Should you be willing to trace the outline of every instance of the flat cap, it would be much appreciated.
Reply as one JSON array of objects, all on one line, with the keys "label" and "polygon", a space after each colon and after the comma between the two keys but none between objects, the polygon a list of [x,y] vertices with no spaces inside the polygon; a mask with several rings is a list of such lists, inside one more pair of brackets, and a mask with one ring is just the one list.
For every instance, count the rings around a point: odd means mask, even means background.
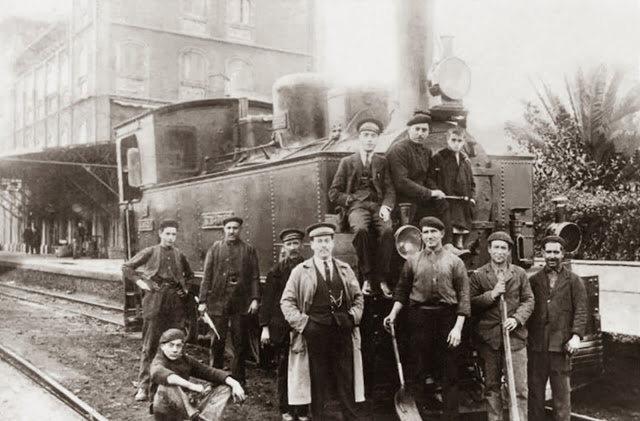
[{"label": "flat cap", "polygon": [[427,110],[416,110],[414,113],[412,118],[407,122],[407,126],[411,126],[416,124],[427,123],[431,123],[432,120],[430,112]]},{"label": "flat cap", "polygon": [[160,338],[159,343],[162,344],[174,341],[174,340],[181,339],[183,342],[186,338],[186,335],[184,331],[180,329],[174,328],[172,328],[167,330],[162,334]]},{"label": "flat cap", "polygon": [[336,227],[333,223],[321,222],[319,223],[313,224],[306,228],[307,234],[309,238],[313,238],[318,236],[331,235],[335,234]]},{"label": "flat cap", "polygon": [[281,231],[279,235],[280,239],[284,242],[297,239],[300,240],[304,239],[305,234],[304,232],[298,229],[294,228],[285,228],[285,229]]},{"label": "flat cap", "polygon": [[555,242],[560,244],[564,249],[565,245],[565,241],[562,237],[555,235],[550,235],[543,238],[542,243],[543,246],[550,242]]},{"label": "flat cap", "polygon": [[445,227],[442,221],[436,217],[430,216],[426,217],[423,217],[419,222],[419,226],[421,230],[424,226],[429,227],[435,228],[441,231],[445,229]]},{"label": "flat cap", "polygon": [[383,124],[379,120],[372,118],[367,118],[358,122],[357,127],[358,132],[366,131],[370,131],[379,134],[383,131]]},{"label": "flat cap", "polygon": [[490,245],[492,241],[497,241],[495,240],[503,241],[511,245],[512,246],[514,245],[513,241],[510,235],[507,233],[503,231],[496,231],[489,235],[488,240],[487,239],[489,245]]},{"label": "flat cap", "polygon": [[159,229],[161,231],[168,227],[172,227],[178,229],[179,229],[179,222],[173,219],[164,219],[160,222]]},{"label": "flat cap", "polygon": [[236,222],[240,224],[238,225],[242,225],[243,224],[243,220],[241,217],[237,216],[228,216],[230,217],[226,217],[223,221],[223,225],[227,225],[230,222]]}]

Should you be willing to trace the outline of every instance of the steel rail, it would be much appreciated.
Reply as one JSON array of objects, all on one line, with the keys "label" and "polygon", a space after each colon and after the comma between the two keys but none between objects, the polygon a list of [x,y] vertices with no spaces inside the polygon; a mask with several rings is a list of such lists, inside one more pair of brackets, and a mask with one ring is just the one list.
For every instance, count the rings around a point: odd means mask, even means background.
[{"label": "steel rail", "polygon": [[0,283],[0,287],[12,289],[22,291],[29,293],[37,294],[73,302],[107,310],[119,312],[123,312],[122,308],[107,304],[104,304],[72,297],[67,296],[63,294],[59,294],[54,292],[44,291],[27,287],[15,285],[9,285],[5,283]]},{"label": "steel rail", "polygon": [[8,363],[32,380],[48,392],[53,395],[84,418],[91,421],[110,421],[101,414],[48,375],[25,359],[11,350],[0,344],[0,358]]},{"label": "steel rail", "polygon": [[[578,414],[572,412],[570,415],[571,420],[574,421],[606,421],[608,420],[596,418],[585,415]],[[547,406],[546,405],[545,409],[548,416],[551,417],[553,412],[552,408]]]}]

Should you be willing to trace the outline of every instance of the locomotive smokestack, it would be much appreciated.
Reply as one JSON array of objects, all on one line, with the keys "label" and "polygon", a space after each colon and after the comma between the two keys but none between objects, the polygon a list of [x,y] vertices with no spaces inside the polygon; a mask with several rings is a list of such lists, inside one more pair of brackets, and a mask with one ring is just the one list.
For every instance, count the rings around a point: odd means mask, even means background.
[{"label": "locomotive smokestack", "polygon": [[435,11],[435,0],[404,0],[394,2],[396,9],[396,20],[398,43],[397,99],[398,103],[390,125],[394,128],[401,128],[410,117],[415,109],[427,109],[429,105],[429,96],[427,82],[427,74],[433,60],[433,18]]}]

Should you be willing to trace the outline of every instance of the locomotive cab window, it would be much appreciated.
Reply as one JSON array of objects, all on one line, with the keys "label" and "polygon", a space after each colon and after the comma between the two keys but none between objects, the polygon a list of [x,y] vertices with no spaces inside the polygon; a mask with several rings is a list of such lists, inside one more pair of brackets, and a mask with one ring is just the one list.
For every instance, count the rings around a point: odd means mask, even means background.
[{"label": "locomotive cab window", "polygon": [[158,162],[162,181],[173,181],[198,174],[198,162],[197,139],[195,128],[191,127],[172,127],[167,129],[159,145],[159,151]]}]

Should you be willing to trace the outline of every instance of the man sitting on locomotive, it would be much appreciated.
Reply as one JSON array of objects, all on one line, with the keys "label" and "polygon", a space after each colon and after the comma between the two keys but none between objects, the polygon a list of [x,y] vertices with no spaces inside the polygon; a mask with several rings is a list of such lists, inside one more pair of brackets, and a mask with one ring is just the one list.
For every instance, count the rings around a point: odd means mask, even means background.
[{"label": "man sitting on locomotive", "polygon": [[463,151],[466,141],[466,131],[462,128],[457,127],[447,130],[447,148],[443,149],[434,155],[431,169],[434,173],[433,177],[439,189],[443,191],[445,195],[457,197],[447,201],[448,205],[446,211],[449,215],[450,226],[453,243],[458,249],[465,249],[465,239],[468,235],[472,227],[473,208],[475,204],[475,185],[469,158]]},{"label": "man sitting on locomotive", "polygon": [[[372,290],[380,288],[386,297],[392,297],[387,283],[393,251],[393,233],[390,215],[395,203],[395,191],[391,178],[386,157],[374,153],[375,145],[384,126],[377,120],[369,118],[359,122],[357,128],[359,135],[359,151],[341,160],[328,194],[332,203],[345,209],[350,229],[354,233],[353,244],[357,254],[359,267],[364,279],[362,291],[365,295],[371,294]],[[376,229],[377,241],[370,237],[370,228]]]},{"label": "man sitting on locomotive", "polygon": [[416,208],[409,223],[416,226],[421,219],[426,216],[436,216],[445,224],[445,234],[443,240],[443,244],[451,243],[451,224],[449,219],[448,204],[444,199],[445,193],[438,188],[431,169],[433,162],[432,153],[426,142],[429,132],[429,126],[431,119],[430,111],[416,111],[407,124],[408,128],[408,138],[395,143],[389,150],[386,155],[397,196],[397,204],[410,203]]},{"label": "man sitting on locomotive", "polygon": [[[161,220],[159,231],[160,244],[145,248],[128,261],[124,263],[122,268],[124,279],[135,282],[144,293],[142,302],[143,310],[142,350],[140,364],[138,391],[135,397],[135,401],[146,401],[149,397],[149,366],[156,353],[160,336],[166,330],[170,328],[184,328],[186,321],[185,301],[187,297],[186,282],[193,277],[193,272],[187,259],[181,251],[174,246],[179,228],[178,222],[170,219]],[[141,275],[136,271],[141,268]]]},{"label": "man sitting on locomotive", "polygon": [[[235,403],[242,403],[245,399],[245,393],[240,383],[227,372],[206,366],[194,358],[183,353],[186,336],[183,330],[177,329],[169,329],[163,333],[160,339],[160,349],[151,364],[151,380],[158,388],[154,397],[153,406],[154,417],[156,421],[180,421],[185,419],[207,421],[217,421],[231,395]],[[190,381],[190,377],[201,379],[218,385],[214,388]],[[194,397],[187,396],[184,389],[199,394]]]}]

